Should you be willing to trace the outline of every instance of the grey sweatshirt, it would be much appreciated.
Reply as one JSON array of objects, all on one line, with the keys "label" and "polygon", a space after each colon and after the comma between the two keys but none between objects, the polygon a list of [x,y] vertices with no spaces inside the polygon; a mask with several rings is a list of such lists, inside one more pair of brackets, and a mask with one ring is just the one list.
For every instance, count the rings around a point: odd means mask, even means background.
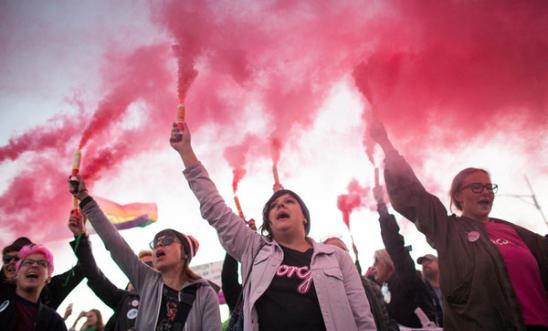
[{"label": "grey sweatshirt", "polygon": [[[113,259],[128,278],[140,295],[141,302],[135,328],[139,331],[148,331],[155,330],[162,300],[162,292],[164,284],[160,274],[140,262],[138,258],[114,226],[106,217],[94,200],[90,199],[84,199],[81,204],[82,211],[92,224],[97,233],[101,238]],[[185,330],[190,331],[219,331],[221,327],[221,321],[217,295],[204,279],[199,279],[194,281],[186,283],[183,288],[193,284],[200,283],[205,285],[198,288],[195,300],[188,316],[185,326]]]}]

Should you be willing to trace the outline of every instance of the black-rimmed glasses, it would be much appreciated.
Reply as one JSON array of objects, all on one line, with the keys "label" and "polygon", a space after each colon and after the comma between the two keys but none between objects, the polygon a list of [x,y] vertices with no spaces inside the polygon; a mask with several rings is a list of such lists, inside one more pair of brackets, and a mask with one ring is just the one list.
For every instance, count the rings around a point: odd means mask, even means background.
[{"label": "black-rimmed glasses", "polygon": [[21,264],[21,265],[26,267],[30,267],[36,264],[38,266],[44,268],[48,268],[49,266],[49,265],[48,261],[44,260],[39,260],[25,259]]},{"label": "black-rimmed glasses", "polygon": [[472,192],[477,193],[482,193],[485,189],[491,192],[496,193],[498,189],[498,185],[496,184],[488,183],[482,184],[484,183],[471,183],[462,187],[461,191],[469,188]]}]

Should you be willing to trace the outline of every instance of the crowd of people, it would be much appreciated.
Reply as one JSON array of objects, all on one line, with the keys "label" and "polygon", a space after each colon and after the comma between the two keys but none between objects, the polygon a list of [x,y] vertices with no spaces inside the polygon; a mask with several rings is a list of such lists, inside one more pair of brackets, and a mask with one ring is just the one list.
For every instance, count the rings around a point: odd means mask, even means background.
[{"label": "crowd of people", "polygon": [[[394,148],[382,123],[373,119],[368,130],[385,153],[385,183],[391,204],[396,211],[415,224],[438,254],[425,254],[415,261],[423,270],[417,270],[394,216],[387,207],[382,186],[374,189],[384,249],[374,252],[374,263],[363,275],[358,260],[353,261],[346,244],[336,236],[319,243],[309,236],[312,220],[308,207],[296,192],[281,187],[264,204],[261,226],[257,229],[254,221],[245,222],[227,206],[205,168],[193,151],[190,130],[184,123],[173,126],[169,142],[182,159],[184,177],[199,203],[202,217],[214,228],[226,253],[222,274],[222,289],[231,313],[230,320],[222,325],[216,288],[193,271],[189,265],[199,248],[198,240],[191,236],[170,228],[158,232],[151,238],[150,249],[135,253],[102,211],[87,189],[84,180],[78,176],[76,185],[69,185],[69,191],[79,202],[79,208],[70,212],[68,226],[75,239],[69,243],[78,261],[70,270],[53,276],[54,258],[49,249],[22,236],[2,249],[3,263],[0,275],[0,324],[3,330],[67,330],[66,319],[73,313],[70,305],[62,317],[55,311],[69,293],[85,278],[89,287],[114,313],[105,324],[99,310],[82,311],[68,330],[155,330],[159,331],[200,330],[326,330],[330,331],[419,329],[456,330],[548,330],[548,242],[546,238],[514,224],[489,216],[497,188],[484,169],[468,168],[456,175],[450,189],[451,204],[458,212],[451,215],[437,197],[426,191],[407,162]],[[113,259],[130,281],[125,289],[119,288],[110,281],[95,261],[85,223],[90,222]]]}]

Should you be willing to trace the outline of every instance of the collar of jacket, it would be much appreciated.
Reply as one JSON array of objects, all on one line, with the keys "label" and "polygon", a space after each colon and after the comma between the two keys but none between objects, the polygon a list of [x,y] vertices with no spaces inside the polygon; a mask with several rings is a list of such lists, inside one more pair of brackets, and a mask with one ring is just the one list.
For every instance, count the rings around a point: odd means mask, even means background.
[{"label": "collar of jacket", "polygon": [[[319,255],[324,254],[328,255],[332,254],[336,252],[336,250],[333,246],[320,243],[318,243],[313,239],[309,237],[304,238],[312,245],[313,250],[313,254],[311,260],[313,260],[316,255]],[[277,246],[277,247],[281,252],[282,250],[281,245],[277,242],[274,240],[270,241],[266,240],[266,244],[268,245],[272,245]]]}]

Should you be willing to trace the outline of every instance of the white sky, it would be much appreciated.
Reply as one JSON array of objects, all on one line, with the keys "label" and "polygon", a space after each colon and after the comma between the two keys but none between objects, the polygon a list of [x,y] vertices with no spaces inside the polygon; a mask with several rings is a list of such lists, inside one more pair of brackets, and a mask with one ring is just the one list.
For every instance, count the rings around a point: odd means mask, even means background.
[{"label": "white sky", "polygon": [[[143,1],[119,1],[115,4],[101,1],[61,1],[53,2],[0,0],[0,76],[0,146],[7,145],[9,138],[57,115],[77,111],[64,100],[77,92],[91,110],[99,100],[98,79],[104,53],[108,47],[117,42],[141,43],[165,37],[149,21]],[[296,142],[283,151],[279,168],[282,184],[300,194],[311,210],[312,236],[319,241],[329,235],[341,235],[349,245],[349,236],[336,206],[337,196],[346,192],[346,187],[353,177],[363,184],[372,185],[373,170],[363,151],[361,110],[363,106],[349,76],[335,85],[311,128]],[[169,133],[166,129],[166,148],[126,161],[114,178],[97,183],[92,193],[121,203],[140,202],[157,202],[159,210],[159,221],[152,226],[122,231],[123,235],[136,252],[147,247],[154,233],[168,226],[193,235],[200,240],[200,250],[193,261],[195,265],[223,259],[224,253],[218,242],[215,231],[200,217],[197,203],[181,173],[182,166],[176,153],[170,149],[167,140]],[[502,132],[499,136],[480,137],[467,143],[458,153],[450,155],[430,150],[423,169],[418,174],[419,178],[427,179],[442,190],[435,192],[447,203],[446,192],[453,174],[468,166],[483,167],[491,171],[493,181],[499,184],[499,193],[491,216],[510,220],[544,235],[548,230],[538,212],[532,205],[507,195],[530,193],[522,176],[529,175],[541,206],[548,210],[548,174],[540,170],[546,167],[546,155],[538,155],[538,164],[533,164],[520,152],[528,146],[514,146]],[[229,142],[213,140],[218,129],[213,125],[192,134],[196,153],[205,165],[222,194],[232,206],[232,172],[222,155]],[[239,196],[246,216],[260,220],[263,205],[271,193],[272,182],[270,161],[252,162],[239,187]],[[362,267],[366,268],[372,261],[373,251],[382,247],[376,214],[370,210],[362,209],[351,214],[351,228],[359,250]],[[83,282],[58,309],[61,316],[68,302],[74,303],[74,316],[84,309],[99,308],[107,319],[112,312],[96,298]],[[118,287],[124,287],[127,280],[110,258],[99,238],[92,234],[94,253],[104,272]],[[407,243],[413,245],[412,258],[433,251],[426,244],[422,235],[407,221],[399,220]],[[45,243],[54,250],[56,271],[62,272],[76,263],[66,240]],[[0,163],[0,193],[5,190],[24,163],[20,160]],[[240,125],[258,131],[264,124],[260,115],[250,114]],[[51,41],[58,31],[62,31],[63,40]],[[35,35],[47,34],[43,44]],[[545,150],[548,143],[545,136],[540,144]],[[23,235],[31,237],[36,228]]]}]

